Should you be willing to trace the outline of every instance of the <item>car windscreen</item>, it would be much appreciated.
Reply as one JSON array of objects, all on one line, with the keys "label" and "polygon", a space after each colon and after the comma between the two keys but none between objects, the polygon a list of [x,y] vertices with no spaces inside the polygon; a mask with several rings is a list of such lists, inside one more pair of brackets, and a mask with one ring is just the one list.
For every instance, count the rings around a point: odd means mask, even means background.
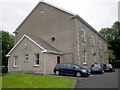
[{"label": "car windscreen", "polygon": [[106,66],[112,68],[112,65],[111,64],[107,64]]},{"label": "car windscreen", "polygon": [[90,67],[101,67],[100,64],[95,64]]}]

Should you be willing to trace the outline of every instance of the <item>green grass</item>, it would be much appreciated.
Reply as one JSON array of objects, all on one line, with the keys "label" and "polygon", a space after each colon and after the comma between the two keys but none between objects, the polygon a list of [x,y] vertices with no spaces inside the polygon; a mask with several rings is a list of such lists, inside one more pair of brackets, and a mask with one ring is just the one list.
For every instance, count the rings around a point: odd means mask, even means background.
[{"label": "green grass", "polygon": [[15,73],[17,74],[9,74],[3,77],[2,78],[2,87],[5,88],[72,88],[75,82],[75,80],[73,79],[62,78],[58,77],[46,76],[30,75],[24,74],[19,74]]},{"label": "green grass", "polygon": [[0,76],[0,90],[2,89],[2,78]]}]

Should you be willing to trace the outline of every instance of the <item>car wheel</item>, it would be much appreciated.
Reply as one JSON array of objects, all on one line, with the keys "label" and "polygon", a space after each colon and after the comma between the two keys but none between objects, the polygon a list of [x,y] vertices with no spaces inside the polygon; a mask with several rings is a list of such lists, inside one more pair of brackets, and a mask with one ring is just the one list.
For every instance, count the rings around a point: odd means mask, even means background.
[{"label": "car wheel", "polygon": [[79,73],[78,71],[76,74],[77,77],[80,77],[81,75],[80,71]]},{"label": "car wheel", "polygon": [[59,71],[56,71],[55,74],[58,75],[60,74]]}]

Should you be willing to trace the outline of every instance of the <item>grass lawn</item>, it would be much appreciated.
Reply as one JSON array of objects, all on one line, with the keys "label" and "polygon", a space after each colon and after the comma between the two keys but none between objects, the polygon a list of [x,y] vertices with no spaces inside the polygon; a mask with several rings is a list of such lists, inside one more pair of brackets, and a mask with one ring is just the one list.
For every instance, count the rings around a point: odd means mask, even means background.
[{"label": "grass lawn", "polygon": [[2,77],[0,77],[0,90],[2,89]]},{"label": "grass lawn", "polygon": [[16,74],[9,74],[3,77],[2,78],[2,88],[72,88],[75,82],[75,80],[73,79],[62,78],[58,77],[46,76],[30,75],[24,74],[20,74],[14,73]]}]

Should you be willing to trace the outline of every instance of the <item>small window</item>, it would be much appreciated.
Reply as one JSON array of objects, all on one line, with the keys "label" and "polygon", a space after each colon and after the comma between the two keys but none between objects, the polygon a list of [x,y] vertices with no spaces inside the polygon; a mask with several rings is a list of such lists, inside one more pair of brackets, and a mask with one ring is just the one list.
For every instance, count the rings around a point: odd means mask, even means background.
[{"label": "small window", "polygon": [[99,49],[102,49],[102,45],[100,40],[98,41],[99,47]]},{"label": "small window", "polygon": [[105,50],[106,53],[107,51],[107,46],[108,45],[104,44]]},{"label": "small window", "polygon": [[55,37],[52,37],[51,40],[51,41],[53,45],[55,41]]},{"label": "small window", "polygon": [[95,45],[95,39],[93,34],[92,36],[92,44],[93,48]]},{"label": "small window", "polygon": [[41,13],[44,13],[43,9],[42,11],[41,9]]},{"label": "small window", "polygon": [[14,67],[17,67],[18,65],[18,56],[14,56]]},{"label": "small window", "polygon": [[86,40],[85,36],[86,38],[85,34],[84,27],[81,28],[82,32],[82,41],[85,42],[86,42]]},{"label": "small window", "polygon": [[87,56],[87,52],[84,47],[83,54],[83,64],[86,64]]},{"label": "small window", "polygon": [[25,61],[28,61],[28,54],[25,54]]},{"label": "small window", "polygon": [[39,54],[35,54],[34,66],[39,66]]}]

